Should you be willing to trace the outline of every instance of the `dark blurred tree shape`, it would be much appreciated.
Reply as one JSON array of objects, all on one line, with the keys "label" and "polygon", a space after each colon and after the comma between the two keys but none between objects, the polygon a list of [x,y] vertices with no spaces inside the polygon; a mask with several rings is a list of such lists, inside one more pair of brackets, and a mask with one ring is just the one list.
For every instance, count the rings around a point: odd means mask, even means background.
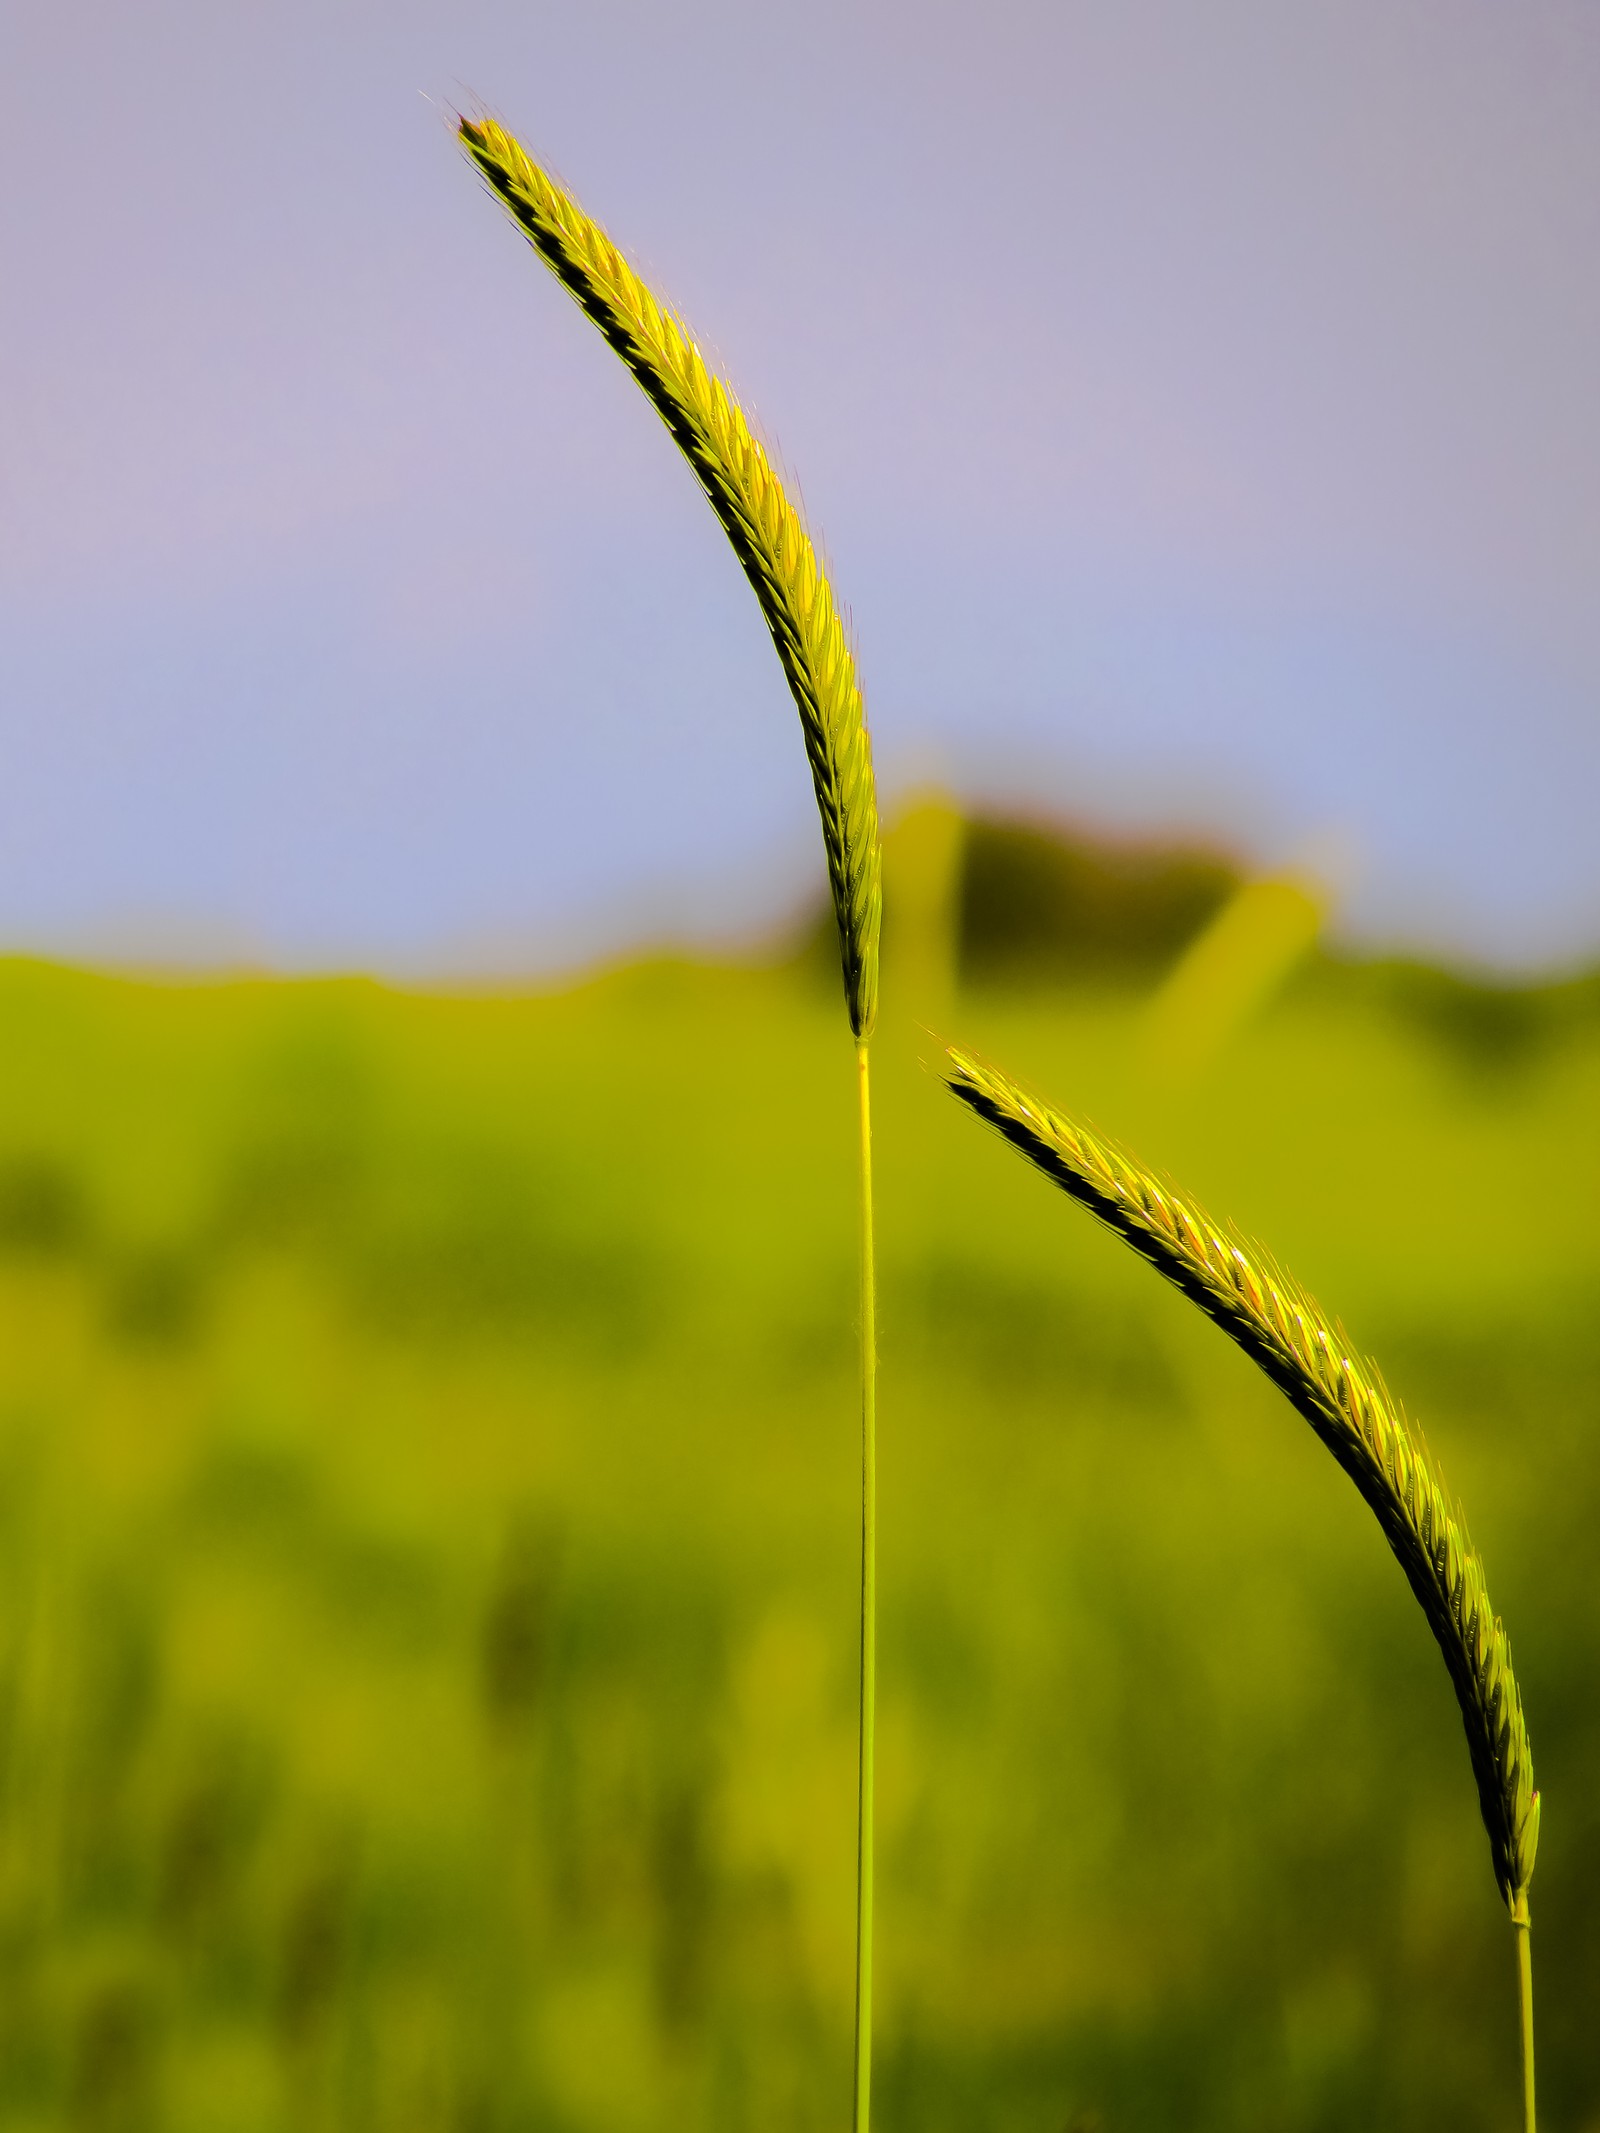
[{"label": "dark blurred tree shape", "polygon": [[1088,978],[1149,978],[1164,969],[1235,892],[1242,878],[1235,865],[1213,852],[1167,844],[1109,841],[1047,826],[978,816],[967,824],[958,919],[958,966],[964,983],[1052,984]]}]

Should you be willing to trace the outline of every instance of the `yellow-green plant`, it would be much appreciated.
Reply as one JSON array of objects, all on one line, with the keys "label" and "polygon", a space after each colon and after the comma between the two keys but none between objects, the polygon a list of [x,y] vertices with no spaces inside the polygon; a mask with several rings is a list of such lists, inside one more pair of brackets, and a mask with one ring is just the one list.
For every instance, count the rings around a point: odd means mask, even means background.
[{"label": "yellow-green plant", "polygon": [[460,138],[494,195],[628,367],[691,464],[756,594],[800,715],[820,816],[857,1067],[860,1174],[862,1529],[854,2124],[866,2133],[870,2106],[876,1611],[875,1322],[869,1050],[877,1003],[881,852],[870,745],[849,637],[805,527],[735,397],[708,367],[683,323],[654,297],[604,232],[502,127],[490,120],[461,119]]},{"label": "yellow-green plant", "polygon": [[1282,1390],[1344,1470],[1378,1520],[1439,1645],[1459,1703],[1496,1877],[1513,1923],[1517,1953],[1526,2133],[1535,2133],[1529,1889],[1539,1833],[1540,1799],[1507,1634],[1489,1602],[1481,1562],[1419,1434],[1368,1359],[1351,1352],[1338,1325],[1260,1247],[1217,1225],[1196,1203],[1163,1184],[1125,1151],[1028,1094],[1003,1074],[952,1047],[945,1079],[951,1091],[1067,1193],[1087,1207],[1220,1326]]}]

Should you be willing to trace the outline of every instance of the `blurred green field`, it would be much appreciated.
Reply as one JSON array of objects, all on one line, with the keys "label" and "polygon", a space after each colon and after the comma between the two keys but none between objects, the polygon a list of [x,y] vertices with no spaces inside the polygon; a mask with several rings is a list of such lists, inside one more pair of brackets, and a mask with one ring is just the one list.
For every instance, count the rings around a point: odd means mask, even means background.
[{"label": "blurred green field", "polygon": [[[530,998],[406,993],[363,982],[141,984],[14,960],[0,969],[0,2122],[3,2128],[836,2133],[849,2111],[857,1515],[852,1055],[825,952],[742,966],[654,960]],[[907,887],[876,1054],[882,1283],[878,2122],[885,2133],[1503,2128],[1517,2113],[1513,1962],[1446,1672],[1375,1525],[1304,1426],[1217,1332],[941,1094],[932,1023],[1085,1112],[1270,1244],[1383,1363],[1460,1493],[1514,1639],[1546,1809],[1534,1901],[1542,2111],[1552,2129],[1600,2128],[1600,1578],[1600,988],[1510,994],[1317,955],[1184,1077],[1151,1064],[1149,998],[1173,941],[1046,971],[985,962],[978,891],[961,918],[967,981]]]}]

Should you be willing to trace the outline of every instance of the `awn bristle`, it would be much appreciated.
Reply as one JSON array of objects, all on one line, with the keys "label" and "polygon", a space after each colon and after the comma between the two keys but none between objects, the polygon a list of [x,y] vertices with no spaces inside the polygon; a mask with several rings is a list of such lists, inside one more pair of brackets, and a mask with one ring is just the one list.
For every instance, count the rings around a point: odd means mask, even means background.
[{"label": "awn bristle", "polygon": [[1347,1473],[1377,1518],[1436,1636],[1460,1704],[1496,1877],[1514,1919],[1525,1921],[1539,1828],[1539,1796],[1507,1635],[1488,1600],[1482,1565],[1418,1435],[1370,1362],[1349,1353],[1337,1325],[1260,1248],[1238,1236],[1223,1234],[1201,1208],[1166,1187],[1123,1151],[1029,1096],[1001,1074],[951,1047],[947,1086],[1059,1186],[1090,1209],[1221,1326],[1282,1390]]},{"label": "awn bristle", "polygon": [[799,711],[821,818],[852,1030],[859,1041],[869,1035],[875,1018],[881,902],[879,830],[870,747],[852,651],[846,631],[806,529],[739,405],[722,380],[711,374],[693,340],[676,317],[657,302],[604,233],[498,123],[462,119],[459,136],[493,191],[533,245],[630,369],[694,469],[757,595]]}]

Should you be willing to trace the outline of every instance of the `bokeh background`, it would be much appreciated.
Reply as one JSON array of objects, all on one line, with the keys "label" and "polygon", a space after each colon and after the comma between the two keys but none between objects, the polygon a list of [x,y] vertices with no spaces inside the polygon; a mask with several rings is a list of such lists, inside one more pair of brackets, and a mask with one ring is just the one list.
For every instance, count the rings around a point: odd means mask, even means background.
[{"label": "bokeh background", "polygon": [[1535,1897],[1542,2092],[1551,2127],[1600,2128],[1596,1310],[1600,1168],[1600,627],[1598,23],[1578,5],[904,7],[68,4],[11,25],[0,178],[4,686],[0,811],[0,2127],[120,2129],[805,2129],[840,2126],[849,2102],[856,1573],[852,1072],[796,722],[746,587],[660,426],[459,164],[449,106],[482,98],[557,166],[715,351],[799,481],[857,623],[891,832],[878,1114],[883,1294],[879,2114],[883,2129],[1498,2128],[1517,2108],[1512,1960],[1447,1678],[1381,1537],[1310,1435],[1213,1329],[955,1110],[930,1071],[948,1031],[1084,1111],[1273,1246],[1383,1363],[1467,1507],[1518,1654],[1547,1812]]}]

